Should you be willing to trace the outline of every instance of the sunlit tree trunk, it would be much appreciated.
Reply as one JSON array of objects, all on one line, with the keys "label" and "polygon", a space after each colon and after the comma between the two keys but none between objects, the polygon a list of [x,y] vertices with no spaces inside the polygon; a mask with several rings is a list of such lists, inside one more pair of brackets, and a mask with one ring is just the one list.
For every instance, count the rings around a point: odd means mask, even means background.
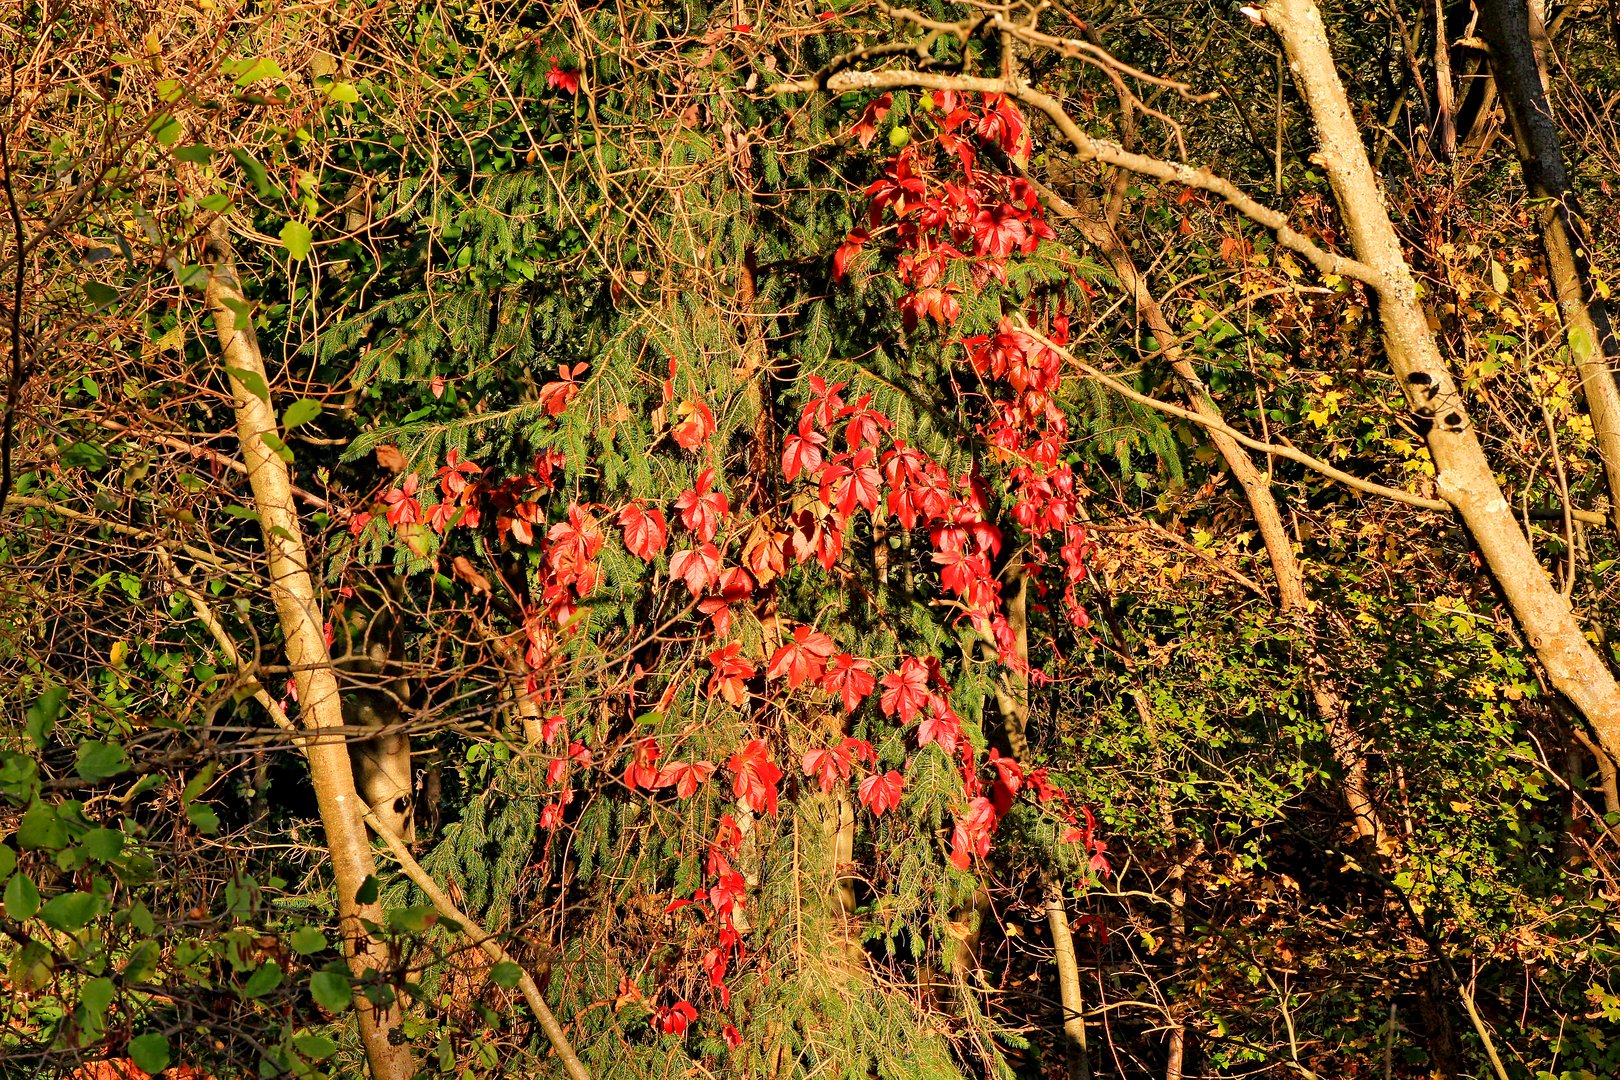
[{"label": "sunlit tree trunk", "polygon": [[[222,221],[215,221],[209,234],[207,302],[218,336],[221,362],[235,400],[238,435],[264,537],[270,588],[286,644],[287,661],[294,675],[303,727],[316,735],[303,741],[334,872],[338,909],[347,958],[356,978],[387,970],[391,963],[386,946],[366,932],[361,920],[381,924],[384,916],[378,903],[361,904],[356,897],[376,868],[364,819],[368,809],[356,790],[344,729],[339,693],[292,492],[289,468],[264,437],[279,439],[276,416],[268,399],[266,370],[251,323],[237,314],[248,309],[237,275],[234,250]],[[372,1080],[409,1080],[414,1071],[411,1050],[401,1027],[403,1014],[399,1002],[379,1007],[357,992],[354,999]]]},{"label": "sunlit tree trunk", "polygon": [[1262,16],[1283,42],[1297,87],[1318,130],[1320,149],[1313,158],[1326,170],[1357,258],[1379,274],[1378,307],[1386,353],[1417,417],[1427,420],[1426,440],[1436,471],[1436,489],[1456,510],[1555,688],[1581,712],[1610,753],[1620,751],[1620,688],[1604,660],[1585,637],[1567,599],[1557,589],[1516,520],[1491,467],[1418,300],[1413,275],[1383,201],[1383,195],[1334,64],[1320,13],[1311,0],[1272,0]]}]

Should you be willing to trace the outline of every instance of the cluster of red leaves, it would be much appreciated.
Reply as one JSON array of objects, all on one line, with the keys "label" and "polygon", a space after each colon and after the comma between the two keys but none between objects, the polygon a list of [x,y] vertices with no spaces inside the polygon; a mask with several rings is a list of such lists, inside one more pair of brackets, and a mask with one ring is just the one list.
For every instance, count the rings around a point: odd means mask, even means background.
[{"label": "cluster of red leaves", "polygon": [[[949,861],[963,871],[988,854],[998,825],[1025,790],[1067,824],[1063,840],[1083,844],[1097,873],[1108,873],[1105,849],[1088,810],[1082,820],[1042,769],[1030,772],[993,750],[981,768],[935,657],[908,656],[883,674],[810,624],[796,625],[767,658],[745,656],[743,642],[729,639],[733,611],[793,566],[813,562],[831,572],[856,514],[886,514],[907,530],[926,529],[942,585],[976,629],[996,641],[1004,664],[1021,665],[992,564],[1004,544],[1004,527],[992,521],[987,481],[978,473],[957,477],[900,437],[869,395],[846,401],[847,385],[811,376],[810,397],[782,448],[782,475],[799,489],[782,520],[761,514],[746,530],[731,530],[732,508],[713,469],[706,469],[666,507],[635,499],[617,508],[570,503],[563,519],[548,525],[542,507],[563,461],[543,453],[529,474],[498,482],[452,452],[437,475],[441,499],[424,513],[413,473],[386,495],[383,517],[396,530],[422,524],[442,535],[460,527],[493,531],[495,541],[537,548],[541,555],[540,595],[523,613],[531,691],[550,701],[561,694],[546,678],[561,636],[578,628],[579,605],[601,581],[595,559],[606,541],[598,514],[617,522],[626,551],[650,564],[669,549],[672,529],[681,537],[668,559],[669,581],[685,587],[713,636],[706,693],[739,708],[772,693],[823,694],[851,714],[875,693],[881,713],[914,730],[919,753],[931,744],[959,764],[966,804],[954,817]],[[1008,263],[1052,236],[1032,187],[1020,178],[979,167],[988,146],[1016,159],[1028,153],[1027,127],[1013,104],[993,94],[970,102],[946,91],[932,100],[942,117],[929,155],[915,145],[890,158],[883,178],[870,187],[870,229],[853,231],[834,256],[837,276],[877,231],[894,234],[904,321],[913,328],[926,319],[948,332],[961,315],[948,267],[964,262],[976,287],[1007,280]],[[1080,520],[1076,479],[1065,459],[1066,419],[1053,401],[1061,385],[1061,356],[1045,343],[1066,343],[1068,324],[1059,312],[1039,338],[1009,318],[993,333],[955,340],[983,392],[979,429],[1004,469],[1012,519],[1025,536],[1032,575],[1057,565],[1071,619],[1086,625],[1073,589],[1084,577],[1089,542]],[[722,1009],[730,1002],[725,977],[745,956],[732,916],[746,904],[746,884],[733,865],[743,837],[735,819],[725,813],[708,847],[705,887],[668,908],[701,910],[717,929],[702,965]],[[860,803],[877,818],[902,804],[906,774],[881,768],[868,741],[848,738],[802,754],[801,773],[827,795],[854,781]],[[622,781],[629,791],[691,799],[721,770],[711,760],[667,760],[659,737],[628,739]],[[723,765],[737,803],[758,816],[777,812],[784,775],[766,738],[752,738],[734,751]],[[569,770],[592,765],[592,750],[568,738],[561,715],[544,724],[545,744],[559,746],[546,774],[558,797],[541,812],[542,827],[556,829],[573,798]],[[711,407],[698,397],[675,401],[673,364],[663,392],[670,438],[682,451],[701,452],[717,430]],[[573,365],[540,390],[545,410],[560,416],[578,395],[586,365]],[[663,1033],[682,1035],[698,1020],[697,1007],[684,996],[656,1009],[652,1023]],[[881,97],[864,111],[855,136],[866,146],[891,103]],[[372,516],[361,513],[351,523],[357,534]]]},{"label": "cluster of red leaves", "polygon": [[[1015,106],[1000,95],[983,95],[975,102],[949,90],[934,93],[931,104],[942,115],[930,154],[922,142],[907,147],[888,161],[884,176],[869,187],[869,228],[851,232],[834,256],[834,275],[842,277],[850,260],[880,228],[893,233],[897,275],[909,290],[900,303],[908,329],[928,317],[948,332],[961,317],[949,266],[963,264],[975,289],[996,281],[1006,284],[1009,261],[1054,236],[1033,187],[1020,176],[980,167],[980,155],[991,147],[1013,159],[1028,153],[1028,128]],[[1065,457],[1068,421],[1054,400],[1061,386],[1062,357],[1053,347],[1068,343],[1068,318],[1058,311],[1042,335],[1030,334],[1014,318],[1004,318],[995,332],[956,339],[963,356],[984,389],[985,409],[978,429],[1006,464],[1012,516],[1033,542],[1055,539],[1069,616],[1082,628],[1090,622],[1074,591],[1086,572],[1089,542],[1080,520],[1076,479]],[[974,517],[924,485],[930,464],[902,446],[884,455],[884,474],[892,484],[891,508],[908,529],[920,510],[931,526],[943,582],[979,620],[994,610],[999,599],[988,569],[1001,539],[986,532],[984,540],[963,533]],[[808,411],[783,460],[788,479],[814,469],[821,445]],[[913,502],[906,487],[921,487],[922,498]],[[1008,652],[1002,633],[996,634],[1005,660]]]}]

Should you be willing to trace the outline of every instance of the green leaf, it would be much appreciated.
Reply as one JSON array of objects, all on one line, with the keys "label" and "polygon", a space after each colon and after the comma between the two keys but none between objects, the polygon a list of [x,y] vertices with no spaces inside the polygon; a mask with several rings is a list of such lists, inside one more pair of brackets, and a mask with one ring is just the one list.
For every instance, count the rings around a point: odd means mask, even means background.
[{"label": "green leaf", "polygon": [[300,955],[307,956],[320,952],[328,947],[328,941],[322,930],[316,927],[306,926],[300,928],[292,933],[289,940],[292,949]]},{"label": "green leaf", "polygon": [[176,148],[173,152],[175,158],[182,162],[199,165],[207,165],[211,160],[214,153],[211,147],[203,144],[194,144]]},{"label": "green leaf", "polygon": [[216,193],[201,197],[198,201],[198,205],[203,209],[218,214],[227,213],[231,208],[232,204],[229,196],[222,193]]},{"label": "green leaf", "polygon": [[279,234],[283,245],[294,260],[301,260],[309,256],[312,246],[312,234],[308,226],[298,221],[289,221],[284,224]]},{"label": "green leaf", "polygon": [[260,522],[260,516],[257,512],[235,504],[224,506],[223,511],[229,516],[245,521]]},{"label": "green leaf", "polygon": [[310,421],[319,416],[323,408],[321,403],[313,399],[301,398],[290,404],[283,412],[282,422],[284,429],[290,430]]},{"label": "green leaf", "polygon": [[120,293],[116,288],[100,282],[88,281],[81,286],[86,296],[98,309],[108,307],[118,300]]},{"label": "green leaf", "polygon": [[390,930],[397,932],[420,933],[432,924],[435,913],[430,904],[391,909],[387,913],[387,924]]},{"label": "green leaf", "polygon": [[132,951],[121,972],[122,978],[126,985],[148,981],[156,972],[163,953],[158,942],[153,940],[146,940],[137,945]]},{"label": "green leaf", "polygon": [[66,687],[52,687],[43,692],[27,710],[25,716],[25,732],[37,749],[44,749],[50,733],[60,714],[69,692]]},{"label": "green leaf", "polygon": [[211,783],[217,770],[216,762],[210,762],[184,785],[181,794],[181,800],[183,804],[189,804],[204,792]]},{"label": "green leaf", "polygon": [[226,370],[229,375],[241,384],[244,389],[267,404],[270,400],[269,389],[264,377],[260,372],[249,369],[232,367],[227,366]]},{"label": "green leaf", "polygon": [[344,971],[324,970],[312,974],[310,982],[310,990],[315,1002],[330,1012],[340,1013],[348,1009],[352,1003],[352,991],[349,977]]},{"label": "green leaf", "polygon": [[337,1044],[330,1038],[317,1034],[305,1034],[294,1037],[293,1041],[296,1048],[303,1056],[311,1060],[318,1061],[323,1060],[336,1052]]},{"label": "green leaf", "polygon": [[166,1069],[172,1060],[167,1038],[160,1033],[151,1032],[130,1039],[128,1043],[128,1054],[137,1067],[150,1074],[156,1075]]},{"label": "green leaf", "polygon": [[130,762],[123,748],[117,744],[98,741],[85,741],[80,743],[77,749],[76,772],[85,780],[95,782],[119,775],[129,769]]},{"label": "green leaf", "polygon": [[114,829],[99,828],[92,830],[81,839],[80,843],[91,858],[104,862],[109,862],[115,859],[122,853],[125,841],[124,834]]},{"label": "green leaf", "polygon": [[283,977],[282,969],[275,961],[269,961],[260,967],[248,978],[241,990],[242,996],[250,999],[260,997],[279,986]]},{"label": "green leaf", "polygon": [[17,873],[8,881],[3,894],[3,904],[8,917],[16,921],[21,921],[32,917],[40,909],[40,895],[35,884],[26,874]]},{"label": "green leaf", "polygon": [[68,467],[83,467],[94,471],[104,468],[107,463],[106,452],[97,444],[85,442],[76,442],[67,447],[60,456],[61,465]]},{"label": "green leaf", "polygon": [[246,87],[257,81],[268,79],[279,79],[284,77],[284,72],[274,60],[266,57],[259,57],[226,65],[227,69],[237,72],[236,83],[237,87]]},{"label": "green leaf", "polygon": [[8,846],[0,845],[0,880],[7,878],[17,868],[17,854]]},{"label": "green leaf", "polygon": [[260,198],[268,199],[273,195],[275,190],[269,179],[268,171],[249,152],[236,147],[231,152],[234,158],[253,184]]},{"label": "green leaf", "polygon": [[116,990],[112,979],[104,977],[89,979],[83,986],[80,993],[80,1001],[88,1013],[95,1015],[104,1015],[112,1003]]},{"label": "green leaf", "polygon": [[272,431],[265,431],[260,434],[260,438],[268,448],[283,460],[290,463],[294,458],[293,453],[280,436]]},{"label": "green leaf", "polygon": [[206,803],[194,802],[186,805],[185,809],[187,818],[198,831],[205,835],[213,835],[218,832],[220,824],[217,814]]},{"label": "green leaf", "polygon": [[358,90],[352,84],[344,82],[334,82],[326,90],[327,94],[334,103],[356,103],[361,99]]},{"label": "green leaf", "polygon": [[39,917],[47,926],[65,933],[74,933],[84,928],[94,916],[99,905],[98,898],[93,894],[82,892],[68,892],[54,897],[39,908]]},{"label": "green leaf", "polygon": [[11,801],[17,805],[32,801],[38,791],[38,767],[32,758],[26,755],[9,751],[0,751],[0,790]]},{"label": "green leaf", "polygon": [[517,986],[523,975],[522,969],[516,964],[508,962],[500,962],[490,967],[489,978],[499,986],[506,989],[511,989]]},{"label": "green leaf", "polygon": [[162,147],[173,147],[184,133],[184,128],[172,114],[166,112],[160,114],[152,120],[149,126],[154,138]]},{"label": "green leaf", "polygon": [[17,844],[26,849],[59,849],[67,845],[67,831],[54,806],[36,801],[26,811],[16,833]]},{"label": "green leaf", "polygon": [[180,267],[176,272],[176,280],[182,287],[201,290],[207,286],[209,274],[205,268],[196,264],[187,264]]},{"label": "green leaf", "polygon": [[237,299],[233,297],[225,296],[220,298],[225,307],[230,310],[233,316],[233,326],[247,326],[253,321],[253,305],[245,300]]},{"label": "green leaf", "polygon": [[373,904],[377,901],[379,894],[379,883],[374,875],[367,875],[356,893],[356,903],[363,905]]}]

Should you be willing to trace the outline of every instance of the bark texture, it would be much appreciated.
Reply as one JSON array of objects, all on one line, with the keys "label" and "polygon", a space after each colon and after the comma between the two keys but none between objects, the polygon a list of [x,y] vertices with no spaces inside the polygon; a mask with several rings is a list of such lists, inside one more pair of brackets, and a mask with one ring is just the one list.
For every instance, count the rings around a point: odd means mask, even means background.
[{"label": "bark texture", "polygon": [[1490,465],[1419,302],[1414,281],[1334,63],[1319,10],[1311,0],[1271,0],[1262,16],[1283,44],[1298,89],[1317,127],[1321,149],[1316,156],[1327,172],[1358,260],[1375,271],[1381,329],[1388,357],[1415,415],[1427,425],[1426,440],[1436,471],[1436,490],[1455,508],[1553,685],[1582,713],[1606,749],[1620,751],[1620,686],[1599,654],[1586,639],[1567,599],[1558,591],[1517,522]]},{"label": "bark texture", "polygon": [[1490,67],[1513,134],[1528,193],[1536,203],[1534,210],[1573,361],[1577,367],[1607,481],[1611,518],[1620,529],[1620,385],[1616,381],[1612,362],[1619,354],[1606,304],[1594,288],[1580,209],[1566,169],[1554,115],[1545,89],[1547,78],[1533,35],[1532,17],[1525,0],[1481,0],[1481,32],[1491,47]]},{"label": "bark texture", "polygon": [[[235,402],[238,437],[264,535],[271,590],[298,693],[301,724],[315,735],[303,741],[333,867],[341,929],[350,968],[358,978],[391,967],[387,947],[367,934],[360,920],[385,921],[380,904],[358,905],[356,895],[375,868],[365,821],[368,809],[357,792],[346,741],[338,685],[323,631],[324,619],[316,598],[287,465],[263,438],[268,435],[279,440],[276,417],[269,401],[256,394],[268,385],[264,363],[250,321],[241,326],[232,307],[247,308],[236,271],[234,250],[222,222],[216,222],[209,235],[207,301],[220,344],[222,361]],[[411,1049],[404,1036],[400,1003],[378,1008],[358,992],[354,999],[372,1080],[409,1080],[414,1071]]]}]

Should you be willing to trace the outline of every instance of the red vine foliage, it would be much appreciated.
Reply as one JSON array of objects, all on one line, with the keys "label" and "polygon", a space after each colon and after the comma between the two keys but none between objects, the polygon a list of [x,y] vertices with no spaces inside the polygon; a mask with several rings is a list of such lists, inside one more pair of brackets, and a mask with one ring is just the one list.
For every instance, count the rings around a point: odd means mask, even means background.
[{"label": "red vine foliage", "polygon": [[[974,287],[1007,282],[1009,265],[1054,237],[1031,184],[988,162],[1025,159],[1030,146],[1025,121],[1012,102],[994,94],[971,100],[946,90],[927,103],[939,118],[933,138],[899,149],[868,189],[868,226],[850,232],[833,256],[834,276],[844,278],[862,249],[884,243],[901,284],[900,314],[908,332],[933,324],[962,369],[962,399],[989,454],[970,474],[958,476],[895,433],[893,420],[846,384],[807,374],[808,398],[782,444],[780,464],[787,506],[741,522],[711,468],[665,507],[637,498],[618,506],[570,503],[561,519],[547,522],[542,504],[555,490],[563,459],[549,450],[523,475],[500,479],[452,451],[437,472],[438,501],[424,511],[420,475],[406,475],[375,510],[396,534],[425,527],[442,536],[458,529],[540,552],[540,579],[520,613],[529,694],[547,712],[560,708],[562,643],[585,624],[580,607],[602,580],[596,559],[607,540],[603,520],[614,522],[626,551],[652,566],[668,552],[665,588],[687,590],[690,618],[707,621],[705,694],[736,707],[795,694],[819,696],[852,714],[875,694],[881,714],[914,731],[918,754],[932,744],[959,766],[963,801],[952,822],[949,860],[962,871],[990,855],[997,827],[1021,794],[1066,822],[1063,841],[1082,844],[1096,873],[1110,872],[1091,812],[1073,806],[1044,770],[991,752],[981,764],[955,710],[939,657],[908,655],[884,670],[877,658],[857,657],[810,623],[793,626],[768,657],[748,655],[731,633],[731,616],[796,566],[834,572],[858,515],[886,514],[906,530],[925,530],[940,584],[966,622],[995,646],[1001,663],[1039,683],[1006,617],[996,562],[1014,538],[1038,596],[1057,588],[1069,622],[1082,630],[1090,623],[1076,593],[1091,548],[1079,501],[1083,489],[1067,460],[1068,422],[1056,401],[1062,378],[1060,356],[1022,326],[1041,325],[1043,338],[1062,345],[1069,339],[1066,313],[1007,315],[994,333],[952,338],[961,310],[950,267],[963,264]],[[550,798],[539,820],[550,831],[564,824],[579,770],[622,761],[616,776],[631,793],[687,800],[722,775],[739,805],[756,816],[777,814],[786,777],[770,738],[750,738],[723,763],[668,757],[664,739],[640,735],[594,750],[573,738],[559,712],[541,726]],[[744,833],[729,812],[716,821],[706,852],[706,887],[671,901],[666,912],[701,911],[716,930],[701,962],[720,1010],[730,1004],[725,978],[747,959],[734,919],[747,905],[747,885],[735,866]],[[907,774],[879,768],[870,742],[848,737],[802,754],[799,772],[824,795],[854,785],[858,802],[876,818],[901,806]],[[663,388],[671,441],[684,453],[703,450],[716,432],[715,414],[703,400],[674,401],[674,370]],[[585,365],[573,365],[539,392],[545,411],[561,416],[578,394]],[[696,1007],[682,997],[654,1010],[661,1032],[683,1034],[698,1020]],[[852,131],[864,147],[893,103],[887,94],[868,105]],[[553,69],[552,84],[573,93],[572,75]],[[350,519],[356,536],[373,524],[373,512]],[[993,518],[999,505],[1007,506],[1010,523]]]}]

